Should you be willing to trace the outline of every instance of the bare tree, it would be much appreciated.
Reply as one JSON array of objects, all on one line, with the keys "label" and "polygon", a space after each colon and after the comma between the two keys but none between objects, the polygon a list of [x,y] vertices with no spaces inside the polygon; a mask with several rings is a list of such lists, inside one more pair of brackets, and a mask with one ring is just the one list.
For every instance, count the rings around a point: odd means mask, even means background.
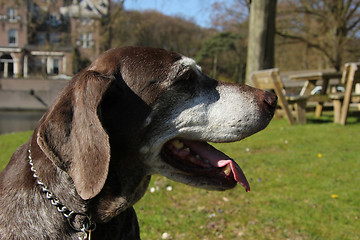
[{"label": "bare tree", "polygon": [[102,17],[101,22],[101,41],[102,51],[104,51],[113,47],[113,43],[112,43],[114,36],[113,35],[114,22],[119,18],[121,14],[123,14],[125,0],[119,0],[113,1],[115,0],[109,0],[108,10],[108,14]]},{"label": "bare tree", "polygon": [[360,0],[282,0],[279,4],[279,14],[277,33],[281,37],[304,43],[307,49],[315,49],[322,54],[332,67],[339,70],[343,63],[343,59],[347,50],[350,50],[348,46],[350,41],[355,38],[360,28]]},{"label": "bare tree", "polygon": [[[238,28],[243,28],[244,23],[248,22],[250,8],[250,4],[248,0],[236,0],[226,1],[217,1],[212,4],[212,10],[211,19],[213,26],[222,31],[226,31],[237,32],[242,31]],[[246,29],[247,31],[247,26]]]}]

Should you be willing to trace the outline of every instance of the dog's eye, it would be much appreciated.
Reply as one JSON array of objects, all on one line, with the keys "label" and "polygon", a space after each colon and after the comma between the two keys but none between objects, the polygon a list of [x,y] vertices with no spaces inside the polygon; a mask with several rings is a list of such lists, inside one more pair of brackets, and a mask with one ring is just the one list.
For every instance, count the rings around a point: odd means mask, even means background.
[{"label": "dog's eye", "polygon": [[180,76],[174,80],[174,83],[179,83],[179,82],[183,83],[184,82],[188,82],[192,80],[194,76],[194,73],[192,71],[188,71],[184,73]]}]

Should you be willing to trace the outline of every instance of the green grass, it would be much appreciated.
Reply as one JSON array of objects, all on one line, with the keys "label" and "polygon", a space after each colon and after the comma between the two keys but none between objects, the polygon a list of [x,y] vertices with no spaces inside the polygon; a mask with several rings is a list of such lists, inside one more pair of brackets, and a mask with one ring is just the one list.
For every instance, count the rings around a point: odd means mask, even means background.
[{"label": "green grass", "polygon": [[7,164],[10,158],[16,149],[27,141],[32,133],[32,131],[25,131],[27,132],[13,133],[1,135],[0,136],[0,170],[2,170]]},{"label": "green grass", "polygon": [[[135,206],[139,220],[142,239],[160,239],[163,233],[168,233],[172,239],[259,239],[289,239],[293,240],[308,239],[326,240],[331,239],[360,239],[360,125],[355,118],[351,118],[347,126],[333,124],[330,119],[324,117],[319,120],[310,119],[306,125],[289,126],[285,120],[274,119],[265,130],[238,143],[224,144],[216,144],[217,148],[222,150],[235,159],[243,169],[251,185],[251,192],[247,193],[239,186],[232,190],[223,192],[213,192],[190,187],[172,181],[160,176],[153,176],[150,186],[157,189],[153,194],[149,191]],[[0,168],[8,161],[11,152],[28,138],[30,132],[0,136]],[[166,186],[171,186],[173,191],[167,191]]]}]

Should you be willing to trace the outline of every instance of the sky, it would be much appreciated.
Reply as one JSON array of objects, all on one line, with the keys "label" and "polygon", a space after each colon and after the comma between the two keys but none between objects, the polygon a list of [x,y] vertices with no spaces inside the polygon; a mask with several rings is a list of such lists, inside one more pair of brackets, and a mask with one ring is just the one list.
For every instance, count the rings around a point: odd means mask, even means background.
[{"label": "sky", "polygon": [[191,19],[197,24],[203,27],[211,27],[211,21],[210,16],[212,11],[211,7],[213,3],[220,0],[125,0],[124,6],[125,10],[140,10],[138,11],[147,10],[156,10],[166,15],[175,16],[179,16],[184,18],[188,20]]}]

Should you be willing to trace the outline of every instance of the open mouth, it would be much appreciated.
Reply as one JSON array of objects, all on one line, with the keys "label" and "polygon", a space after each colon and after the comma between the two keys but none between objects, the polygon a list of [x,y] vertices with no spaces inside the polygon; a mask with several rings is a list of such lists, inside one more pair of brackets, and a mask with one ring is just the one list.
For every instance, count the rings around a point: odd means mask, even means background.
[{"label": "open mouth", "polygon": [[161,152],[161,156],[164,161],[173,167],[179,170],[184,174],[198,176],[207,177],[213,179],[217,179],[222,186],[234,187],[238,183],[242,185],[248,193],[250,190],[250,186],[240,166],[233,160],[229,157],[206,142],[181,139],[176,138],[167,142],[164,146]]}]

